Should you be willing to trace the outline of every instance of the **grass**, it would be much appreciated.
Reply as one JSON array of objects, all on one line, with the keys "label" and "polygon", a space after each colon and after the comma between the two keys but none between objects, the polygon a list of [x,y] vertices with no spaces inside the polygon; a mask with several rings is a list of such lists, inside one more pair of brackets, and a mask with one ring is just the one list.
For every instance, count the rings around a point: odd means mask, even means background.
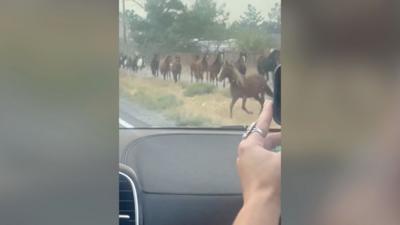
[{"label": "grass", "polygon": [[140,90],[135,93],[132,97],[133,100],[149,109],[154,110],[162,111],[171,108],[175,108],[183,104],[182,103],[182,102],[178,100],[176,96],[172,95],[154,96],[148,94],[142,90]]},{"label": "grass", "polygon": [[218,89],[214,87],[210,87],[210,84],[190,84],[190,82],[180,82],[176,84],[170,81],[166,81],[159,79],[155,79],[151,77],[145,77],[125,76],[123,73],[120,77],[120,95],[133,101],[141,105],[146,108],[159,112],[169,119],[173,120],[179,126],[191,126],[195,127],[202,126],[244,125],[248,125],[257,119],[260,106],[255,100],[251,99],[247,100],[247,108],[255,114],[247,114],[241,108],[241,99],[236,104],[233,111],[233,119],[229,115],[229,106],[231,101],[229,89],[229,83],[225,89]]},{"label": "grass", "polygon": [[177,114],[172,114],[168,116],[168,118],[173,119],[176,123],[177,126],[188,127],[194,127],[209,126],[212,124],[210,120],[206,118],[199,116],[190,116],[183,114],[175,113]]},{"label": "grass", "polygon": [[188,97],[192,97],[198,95],[202,95],[211,94],[215,92],[216,88],[217,87],[211,84],[201,83],[196,83],[185,87],[183,88],[185,88],[184,95],[184,96]]}]

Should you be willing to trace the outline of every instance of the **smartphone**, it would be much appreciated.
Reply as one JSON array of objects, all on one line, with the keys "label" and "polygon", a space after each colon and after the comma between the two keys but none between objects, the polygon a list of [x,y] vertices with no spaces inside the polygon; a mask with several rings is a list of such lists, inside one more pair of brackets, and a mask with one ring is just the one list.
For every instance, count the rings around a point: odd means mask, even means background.
[{"label": "smartphone", "polygon": [[281,125],[281,65],[278,65],[274,72],[273,81],[273,91],[274,93],[273,98],[273,118],[276,123],[280,125]]}]

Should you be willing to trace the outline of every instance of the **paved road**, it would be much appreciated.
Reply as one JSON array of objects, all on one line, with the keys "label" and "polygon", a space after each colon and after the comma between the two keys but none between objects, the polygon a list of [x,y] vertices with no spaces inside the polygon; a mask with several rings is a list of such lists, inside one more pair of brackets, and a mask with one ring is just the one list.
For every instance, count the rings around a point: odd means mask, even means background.
[{"label": "paved road", "polygon": [[128,99],[121,97],[119,103],[119,125],[121,128],[125,128],[156,127],[174,127],[175,123],[169,120],[163,116],[159,113],[146,109],[136,104]]}]

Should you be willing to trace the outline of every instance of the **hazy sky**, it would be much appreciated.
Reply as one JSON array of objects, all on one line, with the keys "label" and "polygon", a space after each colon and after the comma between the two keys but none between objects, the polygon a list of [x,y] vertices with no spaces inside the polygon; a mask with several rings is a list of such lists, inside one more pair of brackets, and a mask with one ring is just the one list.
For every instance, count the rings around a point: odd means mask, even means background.
[{"label": "hazy sky", "polygon": [[[280,2],[280,0],[214,0],[220,5],[224,3],[226,4],[226,6],[225,10],[230,13],[230,22],[234,21],[240,18],[240,14],[241,15],[246,11],[248,3],[253,5],[267,17],[267,14],[272,7],[273,7],[275,3]],[[143,9],[142,11],[140,7],[139,7],[131,0],[126,0],[126,8],[129,9],[136,9],[134,10],[140,14],[138,15],[144,15]],[[191,5],[193,4],[195,0],[183,0],[181,1],[187,4]],[[146,0],[139,0],[139,2],[143,2]]]}]

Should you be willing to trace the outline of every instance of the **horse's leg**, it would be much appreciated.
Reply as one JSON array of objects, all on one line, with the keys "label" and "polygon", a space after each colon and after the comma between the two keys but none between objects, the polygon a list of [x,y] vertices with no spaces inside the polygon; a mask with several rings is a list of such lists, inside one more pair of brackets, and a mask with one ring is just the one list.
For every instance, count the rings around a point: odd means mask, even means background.
[{"label": "horse's leg", "polygon": [[233,116],[233,108],[235,104],[238,99],[237,97],[233,97],[230,105],[230,118],[234,117]]},{"label": "horse's leg", "polygon": [[245,97],[243,97],[242,100],[242,108],[247,114],[251,114],[254,112],[249,111],[246,107],[246,102],[247,98]]},{"label": "horse's leg", "polygon": [[258,113],[261,113],[263,109],[264,104],[265,100],[263,92],[260,96],[255,97],[255,98],[260,104],[260,112]]}]

